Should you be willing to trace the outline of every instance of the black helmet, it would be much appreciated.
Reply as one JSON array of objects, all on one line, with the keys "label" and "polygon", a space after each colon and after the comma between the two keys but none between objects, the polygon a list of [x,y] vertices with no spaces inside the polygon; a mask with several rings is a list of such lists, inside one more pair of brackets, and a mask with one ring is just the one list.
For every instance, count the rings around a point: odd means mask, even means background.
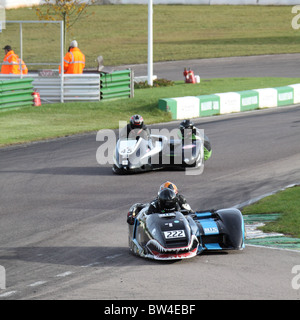
[{"label": "black helmet", "polygon": [[182,137],[187,138],[191,136],[192,136],[193,133],[195,133],[195,129],[196,129],[193,122],[188,119],[186,119],[181,122],[179,127],[181,132]]},{"label": "black helmet", "polygon": [[166,188],[159,192],[158,199],[158,203],[161,209],[167,211],[176,210],[176,205],[178,200],[175,192],[172,190],[168,188]]},{"label": "black helmet", "polygon": [[130,119],[131,128],[133,129],[138,128],[142,128],[144,121],[142,116],[137,114],[135,115],[133,115]]},{"label": "black helmet", "polygon": [[193,129],[195,128],[194,124],[191,120],[187,119],[183,120],[180,124],[180,130],[185,129]]},{"label": "black helmet", "polygon": [[174,191],[176,195],[178,194],[178,190],[177,186],[173,183],[169,181],[167,181],[165,182],[161,185],[159,189],[158,194],[159,196],[159,194],[163,189],[168,188]]}]

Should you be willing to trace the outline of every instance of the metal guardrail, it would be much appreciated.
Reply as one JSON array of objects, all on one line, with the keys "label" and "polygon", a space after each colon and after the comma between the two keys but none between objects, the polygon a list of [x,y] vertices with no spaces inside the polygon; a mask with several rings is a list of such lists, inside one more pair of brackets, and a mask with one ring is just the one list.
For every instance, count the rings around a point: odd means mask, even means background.
[{"label": "metal guardrail", "polygon": [[100,89],[101,99],[109,100],[107,99],[126,98],[124,97],[132,98],[134,95],[134,91],[133,74],[130,69],[125,69],[127,70],[115,71],[111,73],[106,73],[100,72]]},{"label": "metal guardrail", "polygon": [[29,106],[33,106],[33,98],[32,94],[34,90],[32,85],[33,80],[31,77],[26,79],[4,80],[0,80],[0,109],[5,109],[18,107]]},{"label": "metal guardrail", "polygon": [[[97,73],[69,74],[64,74],[63,84],[63,88],[61,78],[57,71],[49,70],[45,70],[42,72],[30,73],[26,75],[22,75],[23,79],[29,79],[33,80],[32,84],[35,91],[39,92],[42,103],[61,103],[61,96],[63,96],[63,102],[78,101],[99,101],[102,99],[114,99],[128,97],[128,98],[133,97],[134,88],[133,77],[133,72],[129,69],[119,71],[115,71],[111,73]],[[0,80],[11,80],[20,81],[20,75],[10,75],[0,74]]]},{"label": "metal guardrail", "polygon": [[99,74],[73,74],[71,75],[64,75],[63,89],[61,89],[61,81],[59,76],[55,77],[41,77],[37,76],[34,81],[33,84],[35,88],[40,94],[42,101],[49,103],[60,102],[61,90],[63,90],[63,102],[78,101],[100,101],[100,78]]},{"label": "metal guardrail", "polygon": [[[97,74],[64,75],[63,88],[61,88],[61,79],[59,75],[53,75],[53,72],[42,76],[40,73],[31,73],[27,75],[23,75],[23,79],[31,78],[33,81],[32,83],[34,88],[40,95],[42,103],[61,103],[61,94],[63,93],[63,102],[78,101],[100,101],[100,77],[99,73]],[[8,75],[0,74],[0,80],[17,79],[21,76],[19,75]]]}]

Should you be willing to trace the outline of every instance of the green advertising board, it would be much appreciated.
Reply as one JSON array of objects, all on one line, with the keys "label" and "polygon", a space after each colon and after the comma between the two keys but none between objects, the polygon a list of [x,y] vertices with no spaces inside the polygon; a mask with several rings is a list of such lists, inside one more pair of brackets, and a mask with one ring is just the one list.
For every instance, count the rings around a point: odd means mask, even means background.
[{"label": "green advertising board", "polygon": [[174,99],[170,98],[167,98],[163,99],[159,99],[158,106],[159,109],[166,112],[171,112],[172,118],[173,119],[177,119],[177,101]]},{"label": "green advertising board", "polygon": [[293,88],[288,86],[283,86],[285,87],[279,87],[275,88],[277,91],[277,98],[278,104],[276,105],[280,106],[289,105],[294,103],[294,90]]},{"label": "green advertising board", "polygon": [[259,108],[259,93],[253,90],[247,90],[238,92],[240,95],[240,106],[241,110],[239,111],[245,111],[257,109]]},{"label": "green advertising board", "polygon": [[202,116],[208,116],[215,115],[220,113],[220,97],[216,95],[202,95],[196,97],[199,98],[199,115]]}]

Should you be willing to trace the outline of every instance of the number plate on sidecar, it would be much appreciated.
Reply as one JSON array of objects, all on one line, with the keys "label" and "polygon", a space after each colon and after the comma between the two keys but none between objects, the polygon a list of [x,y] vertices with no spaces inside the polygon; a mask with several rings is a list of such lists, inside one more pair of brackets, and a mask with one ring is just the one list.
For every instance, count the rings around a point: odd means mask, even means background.
[{"label": "number plate on sidecar", "polygon": [[171,231],[164,231],[164,235],[166,239],[181,238],[186,236],[184,230],[173,230]]}]

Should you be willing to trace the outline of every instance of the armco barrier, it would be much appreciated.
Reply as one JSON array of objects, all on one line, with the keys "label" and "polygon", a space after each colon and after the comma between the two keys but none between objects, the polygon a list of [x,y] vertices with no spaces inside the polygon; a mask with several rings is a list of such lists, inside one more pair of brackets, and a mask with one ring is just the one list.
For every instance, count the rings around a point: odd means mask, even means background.
[{"label": "armco barrier", "polygon": [[22,79],[6,80],[0,81],[0,109],[5,109],[18,107],[29,106],[33,106],[33,99],[32,95],[33,91],[33,84],[32,86],[33,79],[28,78],[26,79]]},{"label": "armco barrier", "polygon": [[132,73],[130,69],[125,70],[117,71],[110,73],[100,73],[100,98],[105,100],[126,97],[133,97],[134,88],[133,79]]},{"label": "armco barrier", "polygon": [[172,119],[180,119],[207,116],[237,112],[241,112],[250,110],[296,104],[300,103],[300,84],[294,84],[292,85],[274,88],[268,88],[248,90],[236,92],[216,93],[216,94],[191,97],[192,96],[185,97],[173,98],[159,99],[158,105],[159,109],[171,113]]},{"label": "armco barrier", "polygon": [[[100,76],[98,72],[94,74],[69,74],[64,76],[63,91],[63,102],[78,101],[100,101]],[[24,80],[29,78],[34,79],[32,83],[35,91],[39,92],[42,103],[59,103],[61,100],[61,80],[59,75],[55,75],[45,76],[35,72],[27,75],[23,75]],[[0,80],[20,80],[19,75],[10,75],[0,74]]]},{"label": "armco barrier", "polygon": [[[116,71],[108,74],[104,73],[100,73],[68,74],[64,75],[63,84],[63,90],[61,88],[61,80],[57,70],[57,75],[48,74],[44,75],[40,73],[31,73],[27,75],[23,75],[23,80],[31,78],[34,90],[36,90],[40,95],[42,103],[57,103],[61,102],[62,90],[63,92],[63,102],[80,101],[100,101],[100,99],[113,99],[127,97],[133,97],[134,93],[133,74],[130,68],[122,71]],[[19,75],[8,75],[0,74],[0,80],[20,80]]]},{"label": "armco barrier", "polygon": [[[63,102],[86,101],[100,101],[100,78],[99,74],[69,74],[64,76],[63,91]],[[53,77],[45,77],[36,75],[35,80],[33,84],[35,88],[40,94],[42,103],[59,103],[61,100],[61,80],[59,76]]]}]

